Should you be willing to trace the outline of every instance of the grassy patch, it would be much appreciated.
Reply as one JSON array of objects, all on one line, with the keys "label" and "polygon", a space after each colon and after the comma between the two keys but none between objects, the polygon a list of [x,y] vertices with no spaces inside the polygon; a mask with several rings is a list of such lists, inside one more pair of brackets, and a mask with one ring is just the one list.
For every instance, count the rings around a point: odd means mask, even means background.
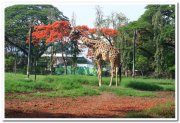
[{"label": "grassy patch", "polygon": [[147,78],[145,79],[140,77],[138,78],[127,78],[123,79],[123,83],[122,81],[121,86],[134,89],[138,90],[153,91],[175,91],[175,81],[170,79],[147,79]]},{"label": "grassy patch", "polygon": [[163,89],[165,91],[175,91],[175,86],[173,85],[160,85]]},{"label": "grassy patch", "polygon": [[126,115],[127,118],[175,118],[175,106],[173,102],[166,102],[168,103],[158,105],[152,108],[145,110],[141,112],[131,112]]},{"label": "grassy patch", "polygon": [[171,102],[167,102],[167,103],[159,105],[145,111],[148,115],[149,114],[154,117],[169,118],[175,118],[175,104]]},{"label": "grassy patch", "polygon": [[50,90],[52,89],[50,84],[42,82],[31,82],[21,81],[17,81],[9,82],[11,81],[6,81],[5,86],[5,91],[8,92],[32,92],[36,90]]},{"label": "grassy patch", "polygon": [[152,116],[147,114],[143,114],[142,112],[131,112],[127,114],[126,117],[127,118],[154,118]]},{"label": "grassy patch", "polygon": [[[160,91],[158,90],[165,91],[174,91],[175,89],[175,84],[174,80],[158,79],[137,78],[123,77],[122,81],[118,87],[116,89],[115,84],[115,78],[114,80],[111,87],[107,86],[109,85],[110,77],[103,77],[103,82],[102,84],[103,86],[99,88],[98,85],[98,80],[96,76],[76,75],[38,75],[36,81],[34,81],[34,77],[32,74],[28,80],[26,77],[26,75],[20,74],[6,73],[5,76],[5,92],[9,93],[10,92],[32,92],[36,93],[38,91],[40,92],[34,95],[38,95],[63,96],[68,96],[72,95],[73,96],[77,95],[75,96],[90,95],[94,95],[98,94],[103,91],[112,92],[118,95],[123,96],[121,95],[128,96],[146,96],[151,97],[156,96],[156,94],[149,91]],[[83,85],[88,85],[86,86]]]},{"label": "grassy patch", "polygon": [[13,95],[9,95],[9,96],[4,97],[9,100],[14,99],[19,99],[25,101],[29,101],[34,97],[27,95],[15,95],[17,96]]},{"label": "grassy patch", "polygon": [[147,91],[143,91],[135,90],[130,88],[118,87],[116,88],[115,86],[114,88],[107,86],[102,86],[102,87],[98,89],[101,91],[107,91],[112,92],[119,96],[132,96],[147,97],[154,97],[157,95],[155,93]]},{"label": "grassy patch", "polygon": [[163,87],[159,86],[160,85],[153,84],[142,82],[134,81],[130,81],[126,86],[130,88],[136,89],[139,90],[155,91],[159,90],[163,90]]},{"label": "grassy patch", "polygon": [[65,90],[61,90],[49,92],[45,92],[41,93],[39,92],[32,94],[35,96],[40,96],[44,97],[42,96],[53,97],[71,97],[82,96],[86,96],[99,95],[99,92],[95,90],[87,88],[78,88],[80,89]]}]

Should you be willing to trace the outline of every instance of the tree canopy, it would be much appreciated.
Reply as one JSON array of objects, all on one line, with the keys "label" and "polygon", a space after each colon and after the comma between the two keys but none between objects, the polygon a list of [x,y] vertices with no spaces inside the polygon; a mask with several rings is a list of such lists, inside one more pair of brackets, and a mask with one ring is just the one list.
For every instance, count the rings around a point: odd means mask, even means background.
[{"label": "tree canopy", "polygon": [[[27,49],[26,41],[30,27],[33,26],[43,24],[48,24],[53,22],[56,20],[68,20],[68,18],[61,12],[56,8],[51,5],[16,5],[8,7],[5,10],[5,40],[6,48],[10,47],[14,47],[16,48],[24,54],[26,55],[28,54]],[[46,49],[47,49],[47,45],[43,45],[39,50],[38,54],[36,53],[37,55],[41,56]]]},{"label": "tree canopy", "polygon": [[137,41],[136,39],[137,53],[136,51],[137,59],[136,57],[137,68],[140,69],[144,68],[144,70],[153,71],[154,71],[155,75],[159,77],[162,76],[170,75],[175,65],[175,5],[148,5],[147,7],[146,5],[146,10],[142,16],[136,21],[131,22],[126,25],[119,28],[119,31],[121,35],[119,35],[118,40],[118,44],[122,52],[121,58],[122,60],[124,69],[131,69],[132,63],[132,48],[133,34],[134,30],[137,30]]}]

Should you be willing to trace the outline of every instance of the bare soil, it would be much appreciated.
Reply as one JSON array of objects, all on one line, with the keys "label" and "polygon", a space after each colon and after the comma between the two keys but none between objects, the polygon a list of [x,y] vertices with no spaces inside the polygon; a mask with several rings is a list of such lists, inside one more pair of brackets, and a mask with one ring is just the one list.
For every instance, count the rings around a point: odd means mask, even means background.
[{"label": "bare soil", "polygon": [[[101,95],[95,96],[70,97],[66,97],[44,98],[32,98],[31,100],[13,99],[6,99],[5,102],[5,117],[8,118],[105,118],[124,117],[130,112],[140,112],[146,109],[151,108],[157,105],[165,103],[170,101],[174,101],[174,92],[157,92],[158,96],[159,97],[139,97],[121,96],[117,96],[112,93],[103,92]],[[12,94],[7,94],[10,95],[14,95]],[[27,94],[22,94],[25,95],[29,95]],[[13,94],[16,95],[18,94]]]}]

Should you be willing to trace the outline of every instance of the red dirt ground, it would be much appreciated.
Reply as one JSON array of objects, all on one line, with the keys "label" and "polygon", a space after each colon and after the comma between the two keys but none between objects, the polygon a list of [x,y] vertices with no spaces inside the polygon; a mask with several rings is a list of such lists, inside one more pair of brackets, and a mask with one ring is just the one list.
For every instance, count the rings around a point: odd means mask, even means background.
[{"label": "red dirt ground", "polygon": [[38,98],[30,100],[14,99],[6,99],[5,102],[5,117],[8,118],[105,118],[124,117],[126,116],[128,112],[141,112],[141,111],[166,102],[175,100],[174,99],[174,92],[157,92],[159,96],[157,97],[137,97],[121,96],[117,96],[111,93],[104,93],[100,94],[102,95],[94,96],[73,97],[43,98]]}]

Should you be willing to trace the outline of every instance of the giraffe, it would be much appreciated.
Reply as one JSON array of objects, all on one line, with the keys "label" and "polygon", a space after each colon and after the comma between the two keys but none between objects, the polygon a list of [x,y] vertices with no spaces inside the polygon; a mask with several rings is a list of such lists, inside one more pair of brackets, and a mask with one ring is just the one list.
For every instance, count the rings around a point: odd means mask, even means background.
[{"label": "giraffe", "polygon": [[115,72],[116,78],[116,87],[118,83],[118,71],[119,73],[120,80],[121,82],[120,63],[120,54],[119,50],[115,48],[107,43],[101,40],[96,40],[90,39],[82,35],[81,34],[79,31],[75,30],[70,33],[70,38],[75,38],[80,40],[88,47],[94,50],[95,58],[96,63],[98,68],[97,73],[98,74],[99,86],[103,85],[102,84],[102,62],[105,61],[110,63],[111,69],[111,77],[109,85],[110,87],[112,84],[113,78]]},{"label": "giraffe", "polygon": [[111,78],[109,86],[113,85],[112,84],[112,82],[114,75],[115,72],[116,80],[116,87],[118,83],[118,71],[120,75],[120,71],[119,71],[121,66],[120,65],[120,55],[119,50],[115,48],[108,44],[104,45],[100,45],[94,44],[95,47],[99,47],[95,50],[95,56],[97,60],[96,60],[98,67],[98,72],[99,82],[99,86],[101,86],[102,80],[102,60],[110,63],[111,69]]}]

